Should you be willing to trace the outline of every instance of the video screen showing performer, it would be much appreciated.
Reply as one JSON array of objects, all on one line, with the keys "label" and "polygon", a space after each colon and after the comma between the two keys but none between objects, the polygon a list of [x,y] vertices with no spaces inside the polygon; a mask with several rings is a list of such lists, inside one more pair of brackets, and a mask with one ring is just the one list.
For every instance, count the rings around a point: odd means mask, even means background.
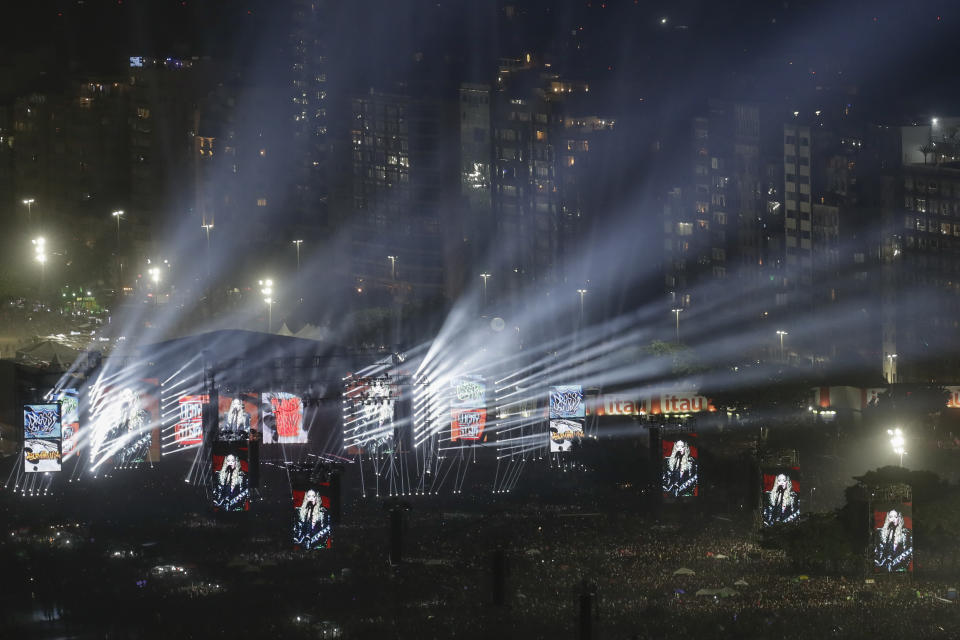
[{"label": "video screen showing performer", "polygon": [[219,414],[217,440],[224,442],[241,442],[249,440],[252,436],[252,432],[256,429],[256,416],[258,408],[256,396],[248,395],[238,395],[234,397],[227,395],[219,395]]},{"label": "video screen showing performer", "polygon": [[792,469],[776,472],[764,473],[763,477],[764,489],[764,501],[762,511],[762,521],[764,526],[770,526],[797,521],[800,515],[799,494],[799,484],[796,478],[797,470]]},{"label": "video screen showing performer", "polygon": [[665,438],[662,442],[663,461],[662,474],[662,489],[665,497],[692,497],[698,495],[699,476],[698,471],[698,449],[689,442],[696,434],[684,434],[684,439],[669,440]]},{"label": "video screen showing performer", "polygon": [[306,550],[323,549],[331,548],[332,543],[331,502],[329,492],[329,483],[306,484],[306,488],[293,488],[294,521],[293,526],[293,542],[295,547]]},{"label": "video screen showing performer", "polygon": [[231,511],[249,511],[249,464],[247,460],[247,448],[237,446],[215,446],[212,458],[212,482],[213,504],[216,510]]},{"label": "video screen showing performer", "polygon": [[874,517],[875,529],[873,539],[874,572],[912,572],[913,565],[912,503],[899,503],[888,509],[874,509]]}]

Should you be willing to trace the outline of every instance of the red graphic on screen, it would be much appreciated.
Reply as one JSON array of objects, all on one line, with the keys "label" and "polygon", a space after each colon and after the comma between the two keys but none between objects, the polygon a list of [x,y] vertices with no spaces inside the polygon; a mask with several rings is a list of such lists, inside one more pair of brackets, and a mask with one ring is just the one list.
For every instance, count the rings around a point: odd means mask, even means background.
[{"label": "red graphic on screen", "polygon": [[276,421],[276,427],[278,435],[282,438],[295,438],[299,436],[302,422],[302,404],[300,398],[295,396],[280,399],[274,396],[270,399]]},{"label": "red graphic on screen", "polygon": [[482,439],[486,421],[486,409],[452,409],[451,432],[451,440],[455,441],[459,439],[477,441]]},{"label": "red graphic on screen", "polygon": [[175,426],[175,442],[182,446],[201,444],[203,436],[203,426],[202,422],[203,410],[203,405],[208,402],[208,397],[204,395],[188,395],[179,397],[179,419]]}]

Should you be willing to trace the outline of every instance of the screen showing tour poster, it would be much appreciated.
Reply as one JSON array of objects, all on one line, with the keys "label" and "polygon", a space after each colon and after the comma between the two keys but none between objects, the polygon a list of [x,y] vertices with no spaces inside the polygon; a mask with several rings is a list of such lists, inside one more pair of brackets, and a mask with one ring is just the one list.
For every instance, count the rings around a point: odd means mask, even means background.
[{"label": "screen showing tour poster", "polygon": [[23,419],[24,435],[23,453],[24,457],[24,471],[28,473],[47,472],[56,472],[61,470],[61,445],[62,433],[60,407],[60,403],[50,403],[46,404],[30,404],[24,405]]},{"label": "screen showing tour poster", "polygon": [[550,399],[549,418],[584,418],[586,414],[585,407],[583,389],[581,385],[560,385],[550,387]]},{"label": "screen showing tour poster", "polygon": [[584,431],[583,420],[579,420],[562,418],[550,419],[550,439],[549,444],[551,453],[569,452],[575,442],[580,442],[584,436]]}]

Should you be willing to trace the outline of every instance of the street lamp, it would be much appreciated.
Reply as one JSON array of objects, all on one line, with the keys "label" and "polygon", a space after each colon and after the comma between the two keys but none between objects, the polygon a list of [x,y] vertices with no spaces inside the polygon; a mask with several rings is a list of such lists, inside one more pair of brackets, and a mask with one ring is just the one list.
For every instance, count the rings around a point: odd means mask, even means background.
[{"label": "street lamp", "polygon": [[779,337],[780,343],[780,349],[781,361],[785,360],[784,359],[784,336],[788,334],[788,332],[783,330],[777,330],[776,333]]},{"label": "street lamp", "polygon": [[45,249],[45,238],[39,237],[31,241],[35,249],[35,260],[39,262],[41,266],[41,290],[44,289],[45,275],[45,264],[47,260]]},{"label": "street lamp", "polygon": [[272,279],[259,280],[259,284],[261,287],[261,292],[264,296],[264,301],[268,306],[268,333],[272,332],[272,306],[273,300],[272,296],[273,290],[273,283]]},{"label": "street lamp", "polygon": [[890,435],[890,442],[894,453],[899,455],[900,464],[901,468],[903,465],[903,456],[907,453],[905,449],[905,439],[902,431],[899,427],[891,430],[887,430],[888,435]]},{"label": "street lamp", "polygon": [[683,308],[674,308],[670,310],[675,316],[676,343],[679,344],[679,315],[683,310]]},{"label": "street lamp", "polygon": [[22,203],[28,207],[28,223],[32,222],[32,206],[35,202],[35,198],[26,198],[22,200]]},{"label": "street lamp", "polygon": [[161,273],[159,267],[152,267],[147,271],[150,277],[153,282],[154,294],[154,303],[158,305],[159,291],[159,282],[161,277]]},{"label": "street lamp", "polygon": [[480,274],[480,276],[483,281],[483,303],[485,307],[487,303],[487,294],[488,280],[491,276],[491,274],[485,272]]},{"label": "street lamp", "polygon": [[110,214],[116,219],[117,231],[117,245],[119,248],[120,242],[120,222],[121,218],[124,214],[124,210],[115,210]]},{"label": "street lamp", "polygon": [[300,268],[300,248],[303,241],[302,239],[297,239],[292,241],[296,248],[297,266],[297,271],[299,274]]},{"label": "street lamp", "polygon": [[206,234],[207,247],[208,251],[210,247],[210,230],[214,228],[214,224],[212,223],[201,224],[201,228],[205,230]]},{"label": "street lamp", "polygon": [[395,268],[396,264],[397,256],[391,255],[386,256],[391,263],[391,279],[396,281],[396,272]]},{"label": "street lamp", "polygon": [[584,312],[584,297],[588,292],[588,290],[584,288],[576,290],[579,295],[580,311],[580,325],[583,326]]}]

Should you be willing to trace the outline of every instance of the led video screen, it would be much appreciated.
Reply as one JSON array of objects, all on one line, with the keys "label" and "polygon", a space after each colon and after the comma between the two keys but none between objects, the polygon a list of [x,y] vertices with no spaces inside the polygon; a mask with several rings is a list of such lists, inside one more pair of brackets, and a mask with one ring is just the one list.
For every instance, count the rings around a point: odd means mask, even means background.
[{"label": "led video screen", "polygon": [[550,419],[549,435],[550,437],[549,447],[551,452],[566,452],[570,451],[574,443],[582,440],[584,433],[583,421],[563,418]]},{"label": "led video screen", "polygon": [[874,529],[872,543],[874,572],[912,572],[914,550],[913,539],[912,502],[893,502],[891,503],[874,503],[873,508],[873,521]]},{"label": "led video screen", "polygon": [[215,509],[230,512],[249,510],[249,473],[248,450],[246,446],[233,443],[215,443],[213,447],[212,460],[212,482],[213,505]]},{"label": "led video screen", "polygon": [[486,408],[480,409],[453,409],[451,421],[451,441],[477,441],[482,440],[486,424]]},{"label": "led video screen", "polygon": [[203,407],[208,401],[208,395],[182,395],[178,400],[178,420],[174,427],[174,442],[181,447],[203,444]]},{"label": "led video screen", "polygon": [[77,389],[70,388],[59,390],[54,399],[61,404],[61,425],[62,437],[61,450],[63,459],[67,459],[77,451],[79,440],[79,394]]},{"label": "led video screen", "polygon": [[294,482],[292,490],[294,515],[292,536],[294,547],[305,550],[327,549],[332,547],[332,529],[330,484],[326,482],[307,482]]},{"label": "led video screen", "polygon": [[665,497],[679,498],[697,496],[699,492],[699,476],[698,472],[699,456],[698,447],[694,444],[696,435],[692,433],[686,433],[681,437],[665,437],[662,441],[662,490]]},{"label": "led video screen", "polygon": [[463,408],[485,408],[486,404],[485,400],[486,388],[483,378],[479,376],[462,376],[451,380],[452,393],[451,406]]},{"label": "led video screen", "polygon": [[218,401],[219,415],[217,441],[247,441],[259,427],[258,417],[259,409],[258,397],[254,394],[240,394],[234,395],[220,394]]},{"label": "led video screen", "polygon": [[800,515],[799,488],[799,468],[786,468],[784,469],[768,469],[763,472],[763,504],[761,513],[763,525],[767,527],[797,521]]},{"label": "led video screen", "polygon": [[127,385],[104,388],[95,398],[91,415],[92,435],[91,455],[97,464],[111,460],[116,467],[133,466],[146,461],[159,460],[159,431],[158,386],[154,380],[141,380]]},{"label": "led video screen", "polygon": [[586,414],[585,407],[583,390],[581,385],[562,385],[550,387],[550,418],[584,418]]},{"label": "led video screen", "polygon": [[345,382],[343,407],[344,443],[349,449],[371,451],[380,450],[392,444],[394,427],[394,410],[399,390],[388,375],[373,377],[348,378]]},{"label": "led video screen", "polygon": [[262,394],[261,411],[261,424],[264,444],[292,444],[308,442],[308,434],[304,427],[304,420],[303,402],[300,396],[284,392],[271,392]]},{"label": "led video screen", "polygon": [[24,405],[24,471],[28,473],[43,472],[55,472],[61,470],[61,441],[62,437],[60,405],[56,403],[48,404],[32,404]]}]

